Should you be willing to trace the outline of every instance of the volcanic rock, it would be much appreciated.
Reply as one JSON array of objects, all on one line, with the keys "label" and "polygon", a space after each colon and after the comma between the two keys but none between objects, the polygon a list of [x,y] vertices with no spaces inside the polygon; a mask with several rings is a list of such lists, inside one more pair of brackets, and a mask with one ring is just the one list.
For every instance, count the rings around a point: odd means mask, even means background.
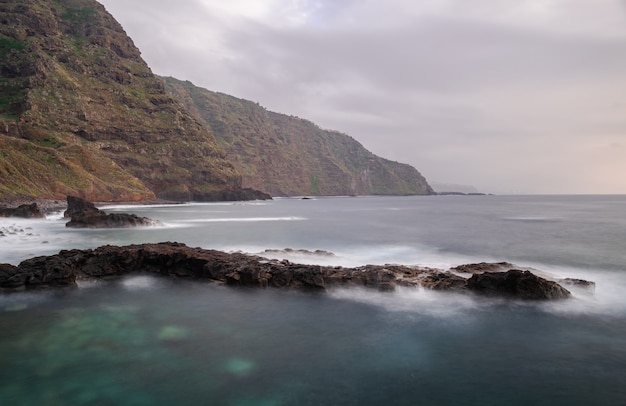
[{"label": "volcanic rock", "polygon": [[451,268],[452,271],[463,273],[470,273],[472,274],[488,272],[500,272],[514,268],[513,264],[506,262],[491,263],[481,262],[482,263],[465,264],[461,265]]},{"label": "volcanic rock", "polygon": [[475,274],[467,281],[467,288],[471,291],[484,295],[491,296],[498,296],[513,297],[523,299],[541,300],[550,299],[560,299],[570,297],[571,293],[566,289],[554,281],[550,281],[540,277],[526,270],[512,269],[506,272],[487,272],[480,274]]},{"label": "volcanic rock", "polygon": [[369,265],[352,268],[298,264],[287,261],[269,260],[265,258],[238,253],[228,253],[191,247],[178,243],[166,243],[120,246],[103,246],[93,250],[64,250],[55,255],[37,257],[24,261],[17,266],[0,263],[0,287],[11,290],[61,286],[76,286],[77,281],[120,277],[134,272],[149,273],[178,278],[187,278],[234,286],[289,288],[316,290],[323,290],[340,287],[364,287],[387,291],[394,290],[397,286],[420,287],[431,289],[461,292],[469,290],[481,295],[498,295],[522,299],[558,299],[570,297],[570,293],[555,282],[546,280],[527,271],[513,270],[503,273],[474,274],[469,280],[447,271],[412,266],[392,265]]},{"label": "volcanic rock", "polygon": [[11,217],[34,218],[43,218],[44,215],[35,202],[30,204],[22,204],[15,208],[4,208],[0,207],[0,217]]},{"label": "volcanic rock", "polygon": [[107,213],[96,208],[92,203],[78,197],[72,196],[67,196],[68,207],[63,216],[72,218],[66,225],[66,227],[83,228],[119,228],[141,226],[148,226],[163,225],[159,222],[145,217],[139,217],[133,214],[119,213]]}]

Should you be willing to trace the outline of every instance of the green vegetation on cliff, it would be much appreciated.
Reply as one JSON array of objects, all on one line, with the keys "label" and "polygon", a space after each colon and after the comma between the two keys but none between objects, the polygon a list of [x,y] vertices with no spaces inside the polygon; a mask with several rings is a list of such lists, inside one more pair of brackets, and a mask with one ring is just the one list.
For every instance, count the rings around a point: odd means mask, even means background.
[{"label": "green vegetation on cliff", "polygon": [[198,88],[187,82],[156,77],[141,57],[140,52],[114,18],[96,0],[5,0],[0,3],[0,200],[24,196],[58,199],[70,194],[97,201],[146,200],[158,198],[188,200],[253,198],[262,197],[251,188],[278,195],[429,194],[433,190],[413,167],[376,157],[347,135],[321,129],[309,121],[270,112],[254,103]]},{"label": "green vegetation on cliff", "polygon": [[310,121],[268,111],[256,103],[197,87],[188,81],[182,81],[172,78],[164,78],[167,90],[178,98],[197,119],[212,129],[216,138],[243,177],[243,185],[264,191],[277,196],[306,195],[433,194],[432,190],[424,178],[413,167],[384,159],[371,153],[355,140],[347,135],[334,131],[323,130]]},{"label": "green vegetation on cliff", "polygon": [[[0,6],[0,142],[9,149],[3,149],[0,198],[24,193],[46,198],[59,198],[70,192],[90,199],[107,200],[148,199],[158,197],[181,199],[240,186],[240,176],[227,159],[210,132],[186,112],[164,89],[162,80],[154,76],[129,37],[102,5],[92,0],[22,0],[3,2]],[[60,172],[56,166],[59,162],[64,169]]]}]

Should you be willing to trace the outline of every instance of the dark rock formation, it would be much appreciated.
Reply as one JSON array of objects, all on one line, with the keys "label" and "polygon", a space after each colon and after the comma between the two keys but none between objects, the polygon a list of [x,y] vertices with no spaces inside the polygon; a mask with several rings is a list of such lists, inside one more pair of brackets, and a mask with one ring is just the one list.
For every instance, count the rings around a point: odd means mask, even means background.
[{"label": "dark rock formation", "polygon": [[396,265],[369,265],[353,268],[297,264],[286,261],[269,260],[240,253],[228,253],[198,248],[191,248],[179,243],[161,243],[124,246],[105,246],[92,250],[64,250],[55,255],[38,257],[24,261],[17,266],[5,264],[0,265],[0,288],[11,289],[26,289],[61,286],[75,286],[78,280],[118,277],[135,272],[144,272],[173,277],[190,278],[229,285],[240,286],[290,288],[321,290],[337,287],[359,286],[388,291],[400,286],[404,286],[463,292],[469,290],[478,294],[491,295],[498,294],[519,299],[556,299],[569,297],[571,293],[557,284],[538,277],[527,271],[511,271],[504,273],[487,273],[473,276],[468,280],[452,273],[434,269]]},{"label": "dark rock formation", "polygon": [[42,218],[45,216],[41,211],[36,203],[29,204],[23,204],[15,208],[6,208],[0,207],[0,217],[11,217],[34,218]]},{"label": "dark rock formation", "polygon": [[145,217],[139,217],[133,214],[119,213],[106,213],[96,208],[93,204],[75,196],[67,196],[68,207],[63,216],[72,218],[66,225],[66,227],[83,228],[119,228],[141,226],[150,226],[163,225],[159,222]]},{"label": "dark rock formation", "polygon": [[523,299],[557,299],[569,297],[571,295],[569,291],[554,281],[550,281],[537,276],[529,271],[525,270],[512,269],[506,272],[487,272],[479,274],[475,274],[468,280],[467,287],[470,290],[483,295],[513,297]]},{"label": "dark rock formation", "polygon": [[94,204],[83,199],[78,197],[68,195],[66,198],[67,202],[67,208],[64,213],[64,218],[71,218],[75,216],[80,216],[87,212],[94,211],[100,212],[100,210],[96,208]]},{"label": "dark rock formation", "polygon": [[6,289],[21,288],[25,287],[26,278],[23,273],[19,271],[17,267],[9,264],[0,264],[0,287]]},{"label": "dark rock formation", "polygon": [[467,289],[467,279],[456,275],[450,272],[442,272],[434,269],[433,272],[424,274],[420,280],[420,285],[429,289],[438,290],[444,290],[461,291]]}]

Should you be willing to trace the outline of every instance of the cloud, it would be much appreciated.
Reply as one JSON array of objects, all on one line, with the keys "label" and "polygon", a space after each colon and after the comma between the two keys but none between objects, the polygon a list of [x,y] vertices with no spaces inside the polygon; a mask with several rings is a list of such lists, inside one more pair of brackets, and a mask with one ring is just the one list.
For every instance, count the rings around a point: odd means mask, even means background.
[{"label": "cloud", "polygon": [[614,159],[608,148],[596,149],[592,142],[621,143],[626,136],[626,23],[624,0],[474,0],[425,0],[418,2],[403,0],[304,0],[238,1],[199,0],[182,2],[102,0],[131,35],[156,73],[175,76],[214,90],[257,101],[272,110],[311,119],[323,127],[345,131],[379,155],[415,165],[429,180],[471,184],[486,192],[626,193],[626,184],[620,180],[607,181],[609,171],[626,174],[626,159]]}]

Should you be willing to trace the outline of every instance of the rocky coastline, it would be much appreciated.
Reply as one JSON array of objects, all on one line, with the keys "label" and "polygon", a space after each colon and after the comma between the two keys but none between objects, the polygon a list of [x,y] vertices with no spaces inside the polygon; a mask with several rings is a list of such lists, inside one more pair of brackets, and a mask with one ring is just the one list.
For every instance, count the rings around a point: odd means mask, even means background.
[{"label": "rocky coastline", "polygon": [[441,291],[459,292],[484,296],[495,296],[526,300],[548,300],[565,299],[571,296],[571,292],[556,282],[538,276],[528,270],[520,269],[509,264],[496,266],[494,271],[480,269],[485,268],[484,264],[466,265],[464,270],[458,271],[399,265],[369,265],[351,268],[345,267],[297,264],[284,260],[271,260],[258,256],[188,247],[184,244],[171,242],[122,246],[104,246],[94,249],[61,250],[58,254],[27,259],[18,265],[0,264],[0,290],[5,292],[64,287],[76,287],[83,281],[115,279],[132,274],[151,274],[175,278],[183,278],[238,287],[283,288],[323,291],[334,288],[361,287],[393,292],[398,287],[418,287]]},{"label": "rocky coastline", "polygon": [[[231,253],[192,247],[174,241],[152,244],[138,244],[126,246],[103,246],[95,249],[63,250],[54,255],[36,257],[23,261],[18,265],[0,264],[0,292],[7,292],[47,288],[76,287],[83,281],[117,278],[136,273],[149,273],[167,277],[186,278],[214,283],[236,286],[325,290],[340,287],[362,287],[391,292],[398,287],[419,287],[433,290],[469,293],[484,296],[496,296],[527,300],[548,300],[569,298],[572,294],[565,286],[594,291],[594,282],[576,279],[550,280],[539,276],[527,269],[521,268],[507,262],[466,264],[446,270],[404,265],[367,265],[353,268],[334,266],[308,265],[264,258],[263,254],[288,253],[292,254],[334,256],[333,252],[285,249],[281,250],[267,250],[257,255],[242,253]],[[65,208],[64,217],[71,218],[66,227],[93,228],[117,228],[162,225],[159,221],[124,213],[106,213],[96,208],[94,204],[75,196],[67,196],[67,204],[58,201],[48,202],[43,205],[47,210]],[[2,209],[12,216],[44,217],[37,202],[22,204],[15,209]]]}]

